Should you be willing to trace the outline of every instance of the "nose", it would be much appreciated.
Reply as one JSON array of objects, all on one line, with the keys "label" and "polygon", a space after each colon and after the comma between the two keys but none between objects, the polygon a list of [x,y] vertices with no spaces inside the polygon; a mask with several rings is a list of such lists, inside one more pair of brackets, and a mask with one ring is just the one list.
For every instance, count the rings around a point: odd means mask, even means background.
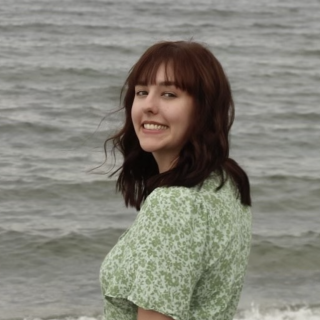
[{"label": "nose", "polygon": [[158,112],[158,100],[152,92],[149,92],[148,96],[144,99],[143,111],[146,113],[152,113],[154,114]]}]

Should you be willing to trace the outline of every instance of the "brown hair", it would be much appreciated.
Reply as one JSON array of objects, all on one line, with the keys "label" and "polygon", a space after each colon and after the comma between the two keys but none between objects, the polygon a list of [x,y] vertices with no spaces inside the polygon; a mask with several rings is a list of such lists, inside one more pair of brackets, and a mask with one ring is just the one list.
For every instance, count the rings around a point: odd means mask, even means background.
[{"label": "brown hair", "polygon": [[[234,105],[230,85],[221,65],[212,53],[201,44],[194,42],[177,41],[156,43],[145,52],[130,71],[121,93],[123,97],[123,108],[125,112],[125,122],[123,128],[116,134],[105,141],[105,151],[107,155],[106,146],[109,141],[113,141],[113,150],[118,149],[123,156],[123,163],[121,167],[112,173],[112,175],[118,172],[117,188],[123,195],[126,205],[134,206],[139,210],[142,203],[145,199],[157,186],[180,186],[191,187],[202,184],[209,175],[214,171],[220,178],[219,190],[228,178],[232,179],[238,191],[241,201],[245,205],[251,205],[249,180],[243,169],[233,160],[229,156],[229,142],[228,135],[234,119]],[[158,69],[161,64],[172,66],[175,85],[190,94],[194,98],[195,108],[194,121],[190,138],[181,150],[177,164],[170,170],[159,174],[157,165],[151,153],[145,152],[140,146],[131,118],[131,110],[135,94],[135,87],[138,82],[154,83]]]}]

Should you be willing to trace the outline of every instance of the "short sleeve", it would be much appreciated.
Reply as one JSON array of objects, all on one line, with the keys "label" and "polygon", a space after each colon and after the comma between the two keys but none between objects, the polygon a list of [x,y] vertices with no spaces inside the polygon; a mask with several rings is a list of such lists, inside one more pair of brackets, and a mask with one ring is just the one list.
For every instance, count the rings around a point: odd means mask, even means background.
[{"label": "short sleeve", "polygon": [[189,316],[189,309],[193,291],[201,275],[203,267],[203,258],[205,242],[206,224],[205,217],[202,217],[200,205],[195,196],[189,188],[175,187],[169,188],[158,188],[150,195],[141,210],[128,238],[131,258],[129,272],[130,289],[126,298],[139,307],[150,310],[154,310],[178,320],[187,320]]}]

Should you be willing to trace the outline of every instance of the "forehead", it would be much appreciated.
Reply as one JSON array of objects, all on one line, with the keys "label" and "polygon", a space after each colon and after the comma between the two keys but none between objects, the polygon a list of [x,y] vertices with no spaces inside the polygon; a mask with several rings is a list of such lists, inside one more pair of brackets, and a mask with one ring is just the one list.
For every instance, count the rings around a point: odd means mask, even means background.
[{"label": "forehead", "polygon": [[183,91],[187,91],[191,95],[195,95],[197,84],[199,83],[194,66],[183,59],[178,60],[176,56],[173,60],[172,56],[165,57],[151,56],[150,55],[145,59],[139,60],[137,64],[134,67],[128,79],[129,88],[133,89],[136,85],[141,84],[146,85],[151,84],[155,84],[158,82],[174,82],[175,86]]},{"label": "forehead", "polygon": [[175,78],[174,69],[172,63],[169,64],[161,63],[157,68],[155,67],[150,70],[143,70],[137,78],[137,83],[144,84],[156,84],[162,82],[174,82]]},{"label": "forehead", "polygon": [[156,74],[156,80],[158,83],[158,80],[165,81],[170,80],[168,81],[173,81],[175,77],[173,67],[170,63],[170,66],[169,64],[165,65],[164,63],[159,66],[157,71]]},{"label": "forehead", "polygon": [[165,65],[164,63],[159,66],[157,70],[155,70],[154,74],[148,78],[146,77],[139,77],[136,84],[138,85],[141,84],[141,85],[154,84],[166,85],[167,86],[171,85],[175,85],[175,80],[174,71],[171,65]]}]

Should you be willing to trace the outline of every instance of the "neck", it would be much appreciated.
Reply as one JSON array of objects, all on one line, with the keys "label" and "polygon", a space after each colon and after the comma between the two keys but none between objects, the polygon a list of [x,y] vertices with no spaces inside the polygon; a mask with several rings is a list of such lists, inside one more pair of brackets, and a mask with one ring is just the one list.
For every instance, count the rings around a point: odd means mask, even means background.
[{"label": "neck", "polygon": [[158,166],[159,173],[163,173],[170,170],[170,169],[174,168],[178,160],[178,156],[172,157],[173,156],[168,156],[164,157],[162,154],[160,158],[160,156],[154,153],[153,154],[153,155]]}]

